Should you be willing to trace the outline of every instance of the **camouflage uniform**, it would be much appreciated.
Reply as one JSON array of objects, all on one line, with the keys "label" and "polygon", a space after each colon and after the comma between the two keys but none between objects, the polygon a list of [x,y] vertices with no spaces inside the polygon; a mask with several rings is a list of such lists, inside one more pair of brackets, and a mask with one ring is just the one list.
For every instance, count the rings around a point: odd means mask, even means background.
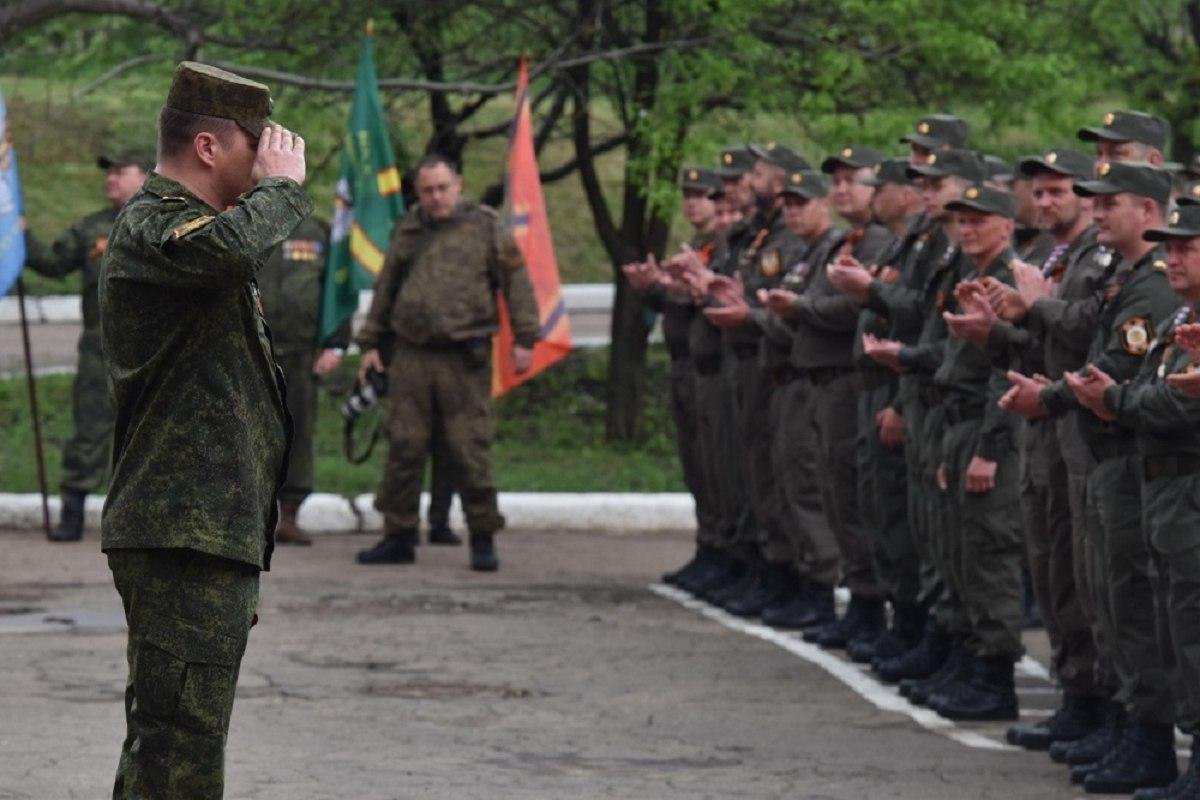
[{"label": "camouflage uniform", "polygon": [[101,263],[117,213],[117,209],[105,209],[83,218],[62,235],[48,248],[31,235],[27,237],[29,248],[26,261],[28,267],[40,274],[54,278],[61,278],[77,270],[82,272],[82,313],[83,329],[77,346],[78,358],[76,373],[72,388],[73,435],[64,443],[62,466],[61,486],[64,492],[93,493],[102,486],[110,462],[113,425],[113,410],[100,342],[98,289]]},{"label": "camouflage uniform", "polygon": [[364,351],[378,348],[385,337],[394,336],[396,344],[389,367],[390,445],[385,472],[374,504],[384,514],[388,533],[414,533],[418,524],[421,483],[436,413],[440,415],[448,449],[452,455],[468,527],[472,534],[490,534],[505,526],[498,509],[489,453],[494,428],[491,405],[491,335],[498,329],[497,290],[506,297],[517,345],[532,348],[539,334],[537,304],[519,251],[494,210],[463,200],[448,220],[430,221],[416,207],[397,222],[375,290],[372,306],[357,340]]}]

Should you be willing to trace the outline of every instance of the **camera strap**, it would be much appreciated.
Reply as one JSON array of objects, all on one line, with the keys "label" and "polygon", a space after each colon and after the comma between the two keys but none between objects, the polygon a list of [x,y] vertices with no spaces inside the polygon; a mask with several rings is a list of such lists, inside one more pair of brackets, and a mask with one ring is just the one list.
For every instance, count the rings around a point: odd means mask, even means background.
[{"label": "camera strap", "polygon": [[343,454],[351,464],[358,465],[367,461],[371,456],[375,447],[381,436],[382,422],[377,422],[361,454],[355,454],[354,428],[358,417],[345,420],[343,435]]}]

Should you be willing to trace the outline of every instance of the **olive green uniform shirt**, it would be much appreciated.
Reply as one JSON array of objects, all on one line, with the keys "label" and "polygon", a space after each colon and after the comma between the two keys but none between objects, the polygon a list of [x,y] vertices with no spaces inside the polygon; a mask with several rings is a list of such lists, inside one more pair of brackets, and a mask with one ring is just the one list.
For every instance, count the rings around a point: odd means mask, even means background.
[{"label": "olive green uniform shirt", "polygon": [[111,230],[118,214],[116,209],[108,208],[86,216],[61,235],[49,248],[32,235],[26,236],[27,248],[26,264],[29,268],[42,275],[53,278],[62,278],[77,270],[82,271],[82,318],[85,333],[96,330],[99,324],[98,290],[101,260],[107,246]]}]

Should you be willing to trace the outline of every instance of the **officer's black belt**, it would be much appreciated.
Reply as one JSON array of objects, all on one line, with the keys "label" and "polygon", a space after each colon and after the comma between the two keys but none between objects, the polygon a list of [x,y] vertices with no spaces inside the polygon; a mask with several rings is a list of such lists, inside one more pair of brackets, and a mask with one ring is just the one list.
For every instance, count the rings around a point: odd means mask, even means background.
[{"label": "officer's black belt", "polygon": [[851,366],[830,366],[797,370],[798,376],[806,379],[813,385],[819,387],[828,384],[842,376],[856,372],[856,368]]},{"label": "officer's black belt", "polygon": [[719,355],[714,356],[693,357],[693,367],[698,374],[708,376],[718,374],[721,368],[721,359]]},{"label": "officer's black belt", "polygon": [[1164,456],[1148,456],[1143,459],[1143,470],[1144,480],[1148,482],[1164,478],[1175,478],[1200,473],[1200,456],[1188,455],[1166,455]]},{"label": "officer's black belt", "polygon": [[870,366],[860,368],[862,385],[864,390],[869,391],[891,385],[896,382],[898,377],[896,373],[889,369]]},{"label": "officer's black belt", "polygon": [[759,352],[759,347],[756,341],[755,343],[735,343],[731,344],[731,349],[738,358],[744,360],[757,357]]},{"label": "officer's black belt", "polygon": [[980,403],[948,403],[944,407],[945,420],[947,424],[954,425],[973,420],[982,419],[984,412],[984,406]]}]

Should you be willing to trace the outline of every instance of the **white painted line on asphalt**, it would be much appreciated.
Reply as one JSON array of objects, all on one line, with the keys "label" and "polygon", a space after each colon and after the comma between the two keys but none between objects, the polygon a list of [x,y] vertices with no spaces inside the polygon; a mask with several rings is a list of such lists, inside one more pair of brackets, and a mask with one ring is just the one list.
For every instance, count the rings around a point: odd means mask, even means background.
[{"label": "white painted line on asphalt", "polygon": [[744,621],[670,586],[655,584],[648,587],[655,594],[678,603],[730,629],[774,644],[828,672],[877,708],[905,715],[922,727],[972,748],[1013,752],[1025,752],[1020,749],[961,728],[930,710],[912,705],[893,688],[886,686],[860,670],[855,665],[804,641],[795,634],[779,631],[766,626]]}]

